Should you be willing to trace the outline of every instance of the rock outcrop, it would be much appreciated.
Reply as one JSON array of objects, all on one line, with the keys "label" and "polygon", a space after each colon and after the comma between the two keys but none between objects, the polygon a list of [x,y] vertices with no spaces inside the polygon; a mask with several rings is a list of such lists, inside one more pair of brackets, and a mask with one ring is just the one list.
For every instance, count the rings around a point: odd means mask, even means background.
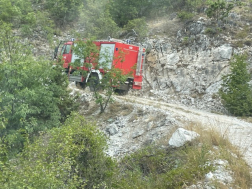
[{"label": "rock outcrop", "polygon": [[169,141],[169,145],[172,147],[180,147],[184,145],[188,142],[191,142],[192,141],[199,136],[199,134],[193,131],[189,131],[185,129],[181,128],[178,128],[173,134]]},{"label": "rock outcrop", "polygon": [[213,35],[215,36],[209,35],[206,31],[210,25],[210,21],[201,17],[196,21],[187,23],[177,32],[177,36],[169,38],[156,36],[148,38],[145,44],[148,53],[146,59],[146,63],[144,68],[145,82],[145,87],[146,91],[150,91],[149,95],[155,96],[166,102],[170,102],[174,101],[201,109],[218,112],[225,112],[225,110],[221,104],[217,94],[221,84],[221,76],[229,71],[229,62],[234,54],[249,52],[248,64],[252,67],[252,59],[251,55],[252,51],[252,47],[246,45],[242,48],[234,47],[234,42],[231,36],[227,36],[223,34]]}]

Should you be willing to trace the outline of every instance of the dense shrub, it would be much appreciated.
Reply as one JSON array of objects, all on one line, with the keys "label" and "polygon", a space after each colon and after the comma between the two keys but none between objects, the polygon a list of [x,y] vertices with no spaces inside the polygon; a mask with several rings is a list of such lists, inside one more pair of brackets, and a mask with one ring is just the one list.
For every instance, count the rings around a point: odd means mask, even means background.
[{"label": "dense shrub", "polygon": [[178,13],[178,17],[183,21],[192,19],[194,15],[193,13],[185,11],[182,11]]},{"label": "dense shrub", "polygon": [[82,7],[82,0],[70,0],[72,1],[66,0],[46,0],[45,3],[45,8],[48,10],[56,25],[60,26],[64,26],[65,25],[70,23],[68,22],[77,21]]},{"label": "dense shrub", "polygon": [[61,66],[57,67],[52,67],[52,62],[46,61],[42,59],[35,59],[31,54],[31,47],[19,38],[13,36],[11,29],[8,25],[3,24],[0,29],[0,49],[2,49],[1,63],[0,82],[1,87],[0,92],[1,103],[0,108],[2,110],[1,119],[5,121],[5,125],[1,128],[0,137],[5,137],[5,141],[8,145],[11,151],[20,151],[27,136],[31,137],[41,131],[55,127],[65,120],[72,110],[77,107],[72,98],[67,90],[68,83],[66,75],[62,75],[62,70]]},{"label": "dense shrub", "polygon": [[[3,164],[4,161],[0,161],[0,184],[2,189],[17,188],[28,188],[32,189],[45,188],[57,189],[62,188],[70,189],[79,188],[89,188],[110,187],[111,180],[110,179],[113,174],[114,163],[110,158],[105,155],[104,151],[106,148],[106,139],[102,133],[98,131],[94,125],[88,122],[81,116],[74,112],[67,120],[62,127],[53,129],[48,132],[41,133],[40,137],[32,144],[27,143],[27,144],[23,152],[10,164],[6,162]],[[4,149],[0,142],[1,154],[3,149]]]},{"label": "dense shrub", "polygon": [[122,159],[120,163],[120,170],[119,178],[117,178],[117,184],[115,181],[114,184],[115,188],[121,188],[125,189],[136,188],[157,188],[161,189],[172,188],[182,188],[183,184],[186,183],[189,185],[193,183],[198,180],[202,179],[206,173],[207,173],[214,168],[210,165],[205,165],[209,157],[208,149],[210,149],[209,146],[202,146],[202,149],[195,146],[188,146],[182,147],[178,149],[165,149],[157,148],[157,146],[153,146],[145,149],[140,150],[133,154]]},{"label": "dense shrub", "polygon": [[136,19],[130,20],[124,27],[124,31],[125,29],[127,33],[128,34],[124,37],[127,38],[133,37],[139,40],[144,39],[142,38],[146,37],[147,33],[147,24],[145,18],[138,18]]},{"label": "dense shrub", "polygon": [[147,15],[151,7],[152,3],[152,2],[144,0],[137,0],[139,1],[131,0],[123,0],[119,1],[115,0],[111,0],[113,1],[110,1],[110,10],[113,20],[117,23],[119,27],[121,27],[125,26],[128,22],[129,21],[134,19],[143,17],[143,16]]},{"label": "dense shrub", "polygon": [[91,37],[95,37],[98,39],[107,39],[108,37],[109,36],[113,38],[118,38],[119,30],[119,28],[115,22],[112,18],[108,7],[108,2],[107,0],[99,1],[85,0],[85,6],[80,15],[80,18],[78,24],[82,27],[80,28],[84,28],[83,32],[79,33],[84,37],[90,38]]}]

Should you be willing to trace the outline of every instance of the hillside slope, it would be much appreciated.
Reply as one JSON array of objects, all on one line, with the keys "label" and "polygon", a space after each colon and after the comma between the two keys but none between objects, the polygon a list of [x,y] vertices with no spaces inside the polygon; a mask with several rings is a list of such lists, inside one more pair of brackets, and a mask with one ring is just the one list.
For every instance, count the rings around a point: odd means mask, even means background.
[{"label": "hillside slope", "polygon": [[[144,78],[143,89],[139,91],[130,91],[129,95],[122,97],[117,97],[125,107],[122,112],[115,111],[119,108],[114,106],[115,110],[109,113],[113,119],[104,121],[100,120],[103,129],[110,134],[111,141],[109,154],[113,156],[119,156],[135,150],[145,144],[150,143],[164,137],[168,138],[176,127],[185,127],[194,122],[216,129],[225,137],[231,139],[231,142],[240,148],[249,164],[252,165],[250,143],[251,124],[231,116],[219,115],[228,113],[221,103],[221,99],[218,95],[218,91],[221,85],[221,76],[229,72],[229,62],[234,54],[248,53],[248,59],[249,69],[252,70],[252,48],[249,42],[251,34],[251,21],[245,16],[247,12],[241,12],[241,9],[237,8],[231,12],[224,25],[220,26],[222,31],[210,34],[208,30],[216,28],[212,19],[198,15],[191,20],[186,22],[181,21],[174,13],[158,19],[154,20],[148,22],[149,32],[148,36],[143,43],[147,50],[146,61],[144,67]],[[135,107],[130,114],[128,111],[127,102],[131,102],[131,105]],[[246,38],[242,39],[238,37],[242,32],[246,34]],[[209,113],[211,112],[216,112],[219,114]],[[83,90],[79,92],[83,95]],[[94,115],[97,113],[90,113]]]}]

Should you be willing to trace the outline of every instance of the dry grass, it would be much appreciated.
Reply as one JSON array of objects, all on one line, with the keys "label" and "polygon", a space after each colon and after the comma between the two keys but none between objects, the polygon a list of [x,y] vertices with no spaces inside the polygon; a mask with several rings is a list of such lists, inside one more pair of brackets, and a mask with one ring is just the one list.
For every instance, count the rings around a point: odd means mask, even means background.
[{"label": "dry grass", "polygon": [[95,104],[89,106],[89,110],[85,113],[85,116],[89,116],[93,114],[94,112],[99,111],[99,107],[100,109],[99,105]]},{"label": "dry grass", "polygon": [[167,37],[175,36],[178,30],[182,28],[183,24],[183,22],[180,22],[178,19],[170,20],[170,18],[166,16],[164,17],[160,17],[154,20],[148,22],[148,28],[150,35],[165,35]]},{"label": "dry grass", "polygon": [[[212,158],[212,160],[219,158],[220,159],[227,160],[229,164],[228,169],[232,172],[233,176],[234,182],[232,187],[237,188],[241,188],[243,189],[250,188],[251,183],[250,172],[250,168],[243,158],[243,156],[238,148],[232,145],[229,141],[226,136],[228,135],[229,130],[227,129],[221,134],[212,127],[203,127],[203,125],[196,123],[192,123],[187,126],[187,129],[192,130],[201,135],[198,139],[199,142],[206,145],[216,147],[212,149],[215,151],[215,155]],[[217,188],[226,188],[220,184]],[[206,128],[210,128],[211,129],[206,129]]]},{"label": "dry grass", "polygon": [[94,117],[94,113],[101,111],[98,109],[100,108],[99,105],[95,104],[93,104],[90,108],[85,114],[85,116],[93,117],[93,119],[106,120],[110,119],[114,119],[119,116],[126,116],[132,113],[134,109],[134,108],[132,105],[128,104],[122,104],[118,102],[115,101],[115,102],[109,104],[107,108],[104,113],[101,114],[97,113]]},{"label": "dry grass", "polygon": [[241,119],[246,120],[244,121],[248,122],[252,123],[252,117],[245,117]]},{"label": "dry grass", "polygon": [[129,122],[133,122],[133,121],[138,119],[138,117],[136,113],[135,113],[133,114],[132,114],[128,121]]}]

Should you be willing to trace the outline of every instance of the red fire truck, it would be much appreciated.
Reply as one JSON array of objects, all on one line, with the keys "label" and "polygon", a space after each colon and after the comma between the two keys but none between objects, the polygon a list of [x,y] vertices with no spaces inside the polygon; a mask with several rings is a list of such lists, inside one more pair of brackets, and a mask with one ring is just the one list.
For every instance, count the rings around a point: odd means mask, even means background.
[{"label": "red fire truck", "polygon": [[[108,67],[109,68],[113,67],[121,69],[123,74],[128,75],[126,74],[133,73],[130,77],[128,77],[126,82],[118,87],[121,90],[127,91],[131,88],[136,89],[142,89],[142,83],[143,65],[145,57],[145,48],[126,43],[122,41],[118,40],[109,40],[107,41],[94,41],[94,45],[95,44],[99,50],[99,54],[98,63],[102,62],[105,57],[100,55],[106,53],[106,57],[109,58]],[[102,79],[105,73],[102,68],[95,68],[94,64],[91,69],[84,66],[85,60],[81,60],[81,65],[77,68],[88,71],[87,76],[83,77],[81,74],[77,75],[72,73],[71,67],[69,64],[74,62],[75,60],[79,58],[76,54],[75,56],[72,46],[73,47],[75,43],[72,39],[72,41],[64,42],[62,47],[59,46],[60,54],[63,58],[64,61],[63,66],[68,74],[69,78],[69,81],[73,81],[79,84],[84,87],[91,77],[98,80]],[[118,61],[118,58],[121,51],[124,55],[123,61]]]}]

